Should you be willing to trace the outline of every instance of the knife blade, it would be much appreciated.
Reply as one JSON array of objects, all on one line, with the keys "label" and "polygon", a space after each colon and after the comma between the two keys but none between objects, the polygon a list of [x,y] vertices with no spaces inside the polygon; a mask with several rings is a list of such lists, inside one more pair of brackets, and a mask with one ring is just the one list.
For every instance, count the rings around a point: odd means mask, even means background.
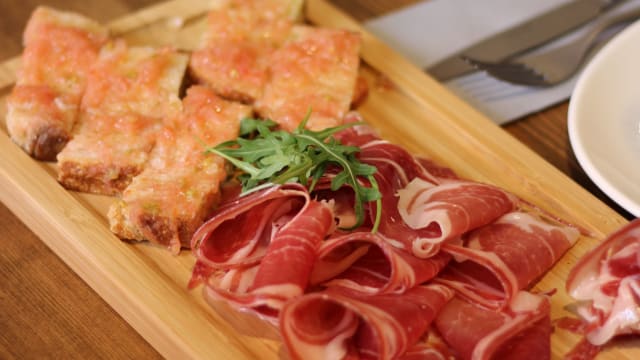
[{"label": "knife blade", "polygon": [[428,73],[440,81],[444,81],[476,70],[462,58],[464,56],[488,62],[497,62],[545,43],[566,33],[593,19],[616,4],[625,0],[573,0],[541,14],[514,27],[508,29],[454,54],[425,69]]}]

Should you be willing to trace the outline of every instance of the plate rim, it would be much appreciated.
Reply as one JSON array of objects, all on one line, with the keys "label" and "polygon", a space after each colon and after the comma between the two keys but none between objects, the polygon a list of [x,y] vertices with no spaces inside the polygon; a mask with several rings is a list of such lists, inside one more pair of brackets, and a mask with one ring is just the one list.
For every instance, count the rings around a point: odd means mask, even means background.
[{"label": "plate rim", "polygon": [[592,160],[593,155],[584,144],[584,139],[579,135],[580,119],[579,115],[585,94],[590,90],[588,86],[594,73],[598,73],[602,67],[617,49],[633,40],[640,38],[640,19],[625,28],[599,51],[587,65],[579,76],[569,102],[567,122],[569,141],[574,154],[580,166],[595,185],[617,204],[636,217],[640,217],[640,197],[636,201],[623,191],[608,177],[601,170]]}]

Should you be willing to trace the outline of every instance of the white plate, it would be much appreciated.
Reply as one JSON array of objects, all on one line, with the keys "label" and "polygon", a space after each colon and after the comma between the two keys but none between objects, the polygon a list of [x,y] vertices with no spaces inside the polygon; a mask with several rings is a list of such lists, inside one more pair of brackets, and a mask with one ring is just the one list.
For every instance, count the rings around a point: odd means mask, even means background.
[{"label": "white plate", "polygon": [[579,78],[570,101],[568,116],[568,128],[570,141],[577,160],[594,183],[613,200],[636,217],[640,217],[640,21],[636,21],[613,39],[592,59]]}]

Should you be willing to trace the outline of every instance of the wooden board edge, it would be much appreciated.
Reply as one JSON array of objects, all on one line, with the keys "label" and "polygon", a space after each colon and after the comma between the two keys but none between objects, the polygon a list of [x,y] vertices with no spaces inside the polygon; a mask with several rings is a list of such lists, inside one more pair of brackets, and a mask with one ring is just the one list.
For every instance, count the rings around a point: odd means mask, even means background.
[{"label": "wooden board edge", "polygon": [[156,271],[127,244],[116,238],[104,223],[100,221],[70,193],[48,174],[43,165],[34,161],[18,147],[13,144],[6,134],[0,133],[0,146],[4,154],[0,159],[0,187],[12,190],[0,192],[0,200],[44,242],[59,257],[149,342],[156,349],[164,356],[170,358],[206,358],[214,348],[222,358],[243,359],[253,359],[261,353],[272,353],[272,349],[258,339],[251,339],[235,334],[230,325],[222,321],[212,324],[212,318],[205,309],[193,305],[185,288],[166,283],[162,274]]},{"label": "wooden board edge", "polygon": [[[56,190],[45,193],[38,191],[36,196],[30,193],[33,189],[25,187],[30,176],[37,177],[39,165],[23,154],[29,161],[21,159],[18,154],[7,153],[0,161],[12,160],[0,165],[0,185],[8,189],[19,189],[16,193],[1,193],[0,199],[76,272],[161,353],[168,358],[203,357],[211,354],[205,351],[208,345],[200,344],[195,345],[182,338],[183,334],[157,334],[158,323],[165,327],[167,319],[160,319],[156,313],[146,313],[146,303],[135,296],[133,309],[119,288],[120,284],[108,283],[103,285],[103,274],[87,274],[85,263],[71,255],[75,251],[90,251],[84,248],[78,249],[74,247],[85,245],[68,243],[68,239],[77,236],[85,236],[88,224],[77,224],[68,228],[75,220],[88,218],[86,211],[71,195],[68,200],[65,195],[63,202],[48,198],[62,196],[57,183],[53,181],[50,186],[57,186]],[[578,192],[574,197],[581,202],[580,209],[591,209],[599,216],[619,216],[594,197],[502,130],[431,78],[399,56],[395,66],[385,65],[388,59],[383,60],[373,51],[363,53],[365,60],[385,74],[413,99],[443,118],[452,117],[460,128],[470,131],[465,127],[473,121],[481,127],[494,127],[504,134],[497,140],[507,144],[510,153],[515,145],[517,154],[524,154],[524,158],[530,158],[533,153],[534,164],[519,162],[524,170],[529,166],[547,168],[561,175],[540,182],[554,184],[560,188],[565,184]],[[171,1],[140,11],[148,15],[132,14],[113,22],[116,29],[135,29],[170,16],[178,16],[176,4],[184,5],[190,1]],[[328,12],[312,6],[332,6],[322,0],[310,0],[312,21],[321,24],[337,21],[341,25],[345,15],[337,10]],[[257,355],[240,342],[230,346],[228,337],[223,331],[213,337],[224,342],[220,349],[227,352],[225,358],[251,358]],[[11,85],[15,80],[6,75],[13,76],[20,60],[15,58],[0,64],[0,87]],[[69,210],[57,214],[71,217],[67,220],[52,219],[49,212],[43,212],[42,200],[50,206],[55,205]],[[441,89],[438,100],[423,90],[421,83]],[[111,241],[113,234],[99,230],[90,236],[96,240],[104,236]],[[367,41],[383,49],[387,46],[372,36]],[[0,148],[7,148],[8,139],[3,133],[0,137]],[[16,168],[17,163],[29,165],[23,173]],[[16,199],[21,201],[29,197],[30,203],[14,205]],[[19,176],[3,174],[2,170],[19,172]],[[175,303],[185,305],[187,300],[179,296]],[[48,228],[52,221],[57,224],[55,232]],[[109,258],[102,260],[116,264],[120,261]],[[201,325],[211,329],[211,324],[207,322]],[[447,103],[449,107],[438,106],[440,102]],[[617,219],[609,226],[617,228]],[[576,204],[567,204],[567,209],[572,209]],[[478,133],[478,139],[484,139],[483,133]],[[201,309],[190,315],[197,317]],[[358,24],[357,30],[366,33]],[[206,338],[205,342],[211,342],[211,338]],[[9,146],[21,152],[16,146]],[[14,155],[18,160],[13,164]],[[479,146],[487,146],[480,141]],[[57,242],[64,237],[63,243]],[[315,16],[324,16],[320,20]],[[389,54],[397,55],[391,50]],[[583,202],[586,197],[591,200]],[[140,20],[141,24],[133,25]]]},{"label": "wooden board edge", "polygon": [[20,66],[20,57],[18,56],[13,58],[12,58],[5,61],[0,64],[0,91],[3,91],[14,84],[16,80],[16,73]]}]

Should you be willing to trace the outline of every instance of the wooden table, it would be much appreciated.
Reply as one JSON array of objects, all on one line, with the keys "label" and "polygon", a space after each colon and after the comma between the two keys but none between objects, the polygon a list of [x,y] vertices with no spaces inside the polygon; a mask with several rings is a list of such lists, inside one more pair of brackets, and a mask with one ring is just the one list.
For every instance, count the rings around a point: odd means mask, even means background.
[{"label": "wooden table", "polygon": [[[0,358],[146,358],[160,358],[159,354],[105,302],[51,251],[17,218],[4,205],[0,203],[0,228],[3,244],[0,254],[0,309]],[[595,187],[578,165],[571,151],[566,129],[568,101],[506,125],[505,129],[552,164],[627,218],[632,217],[613,203]],[[32,0],[0,0],[3,15],[0,27],[0,62],[16,56],[21,52],[21,35],[29,15],[38,3],[80,12],[103,22],[113,19],[153,3],[151,0],[110,0],[106,1],[50,0],[39,2]],[[393,1],[389,0],[332,0],[336,5],[360,21],[415,2],[413,0]]]}]

